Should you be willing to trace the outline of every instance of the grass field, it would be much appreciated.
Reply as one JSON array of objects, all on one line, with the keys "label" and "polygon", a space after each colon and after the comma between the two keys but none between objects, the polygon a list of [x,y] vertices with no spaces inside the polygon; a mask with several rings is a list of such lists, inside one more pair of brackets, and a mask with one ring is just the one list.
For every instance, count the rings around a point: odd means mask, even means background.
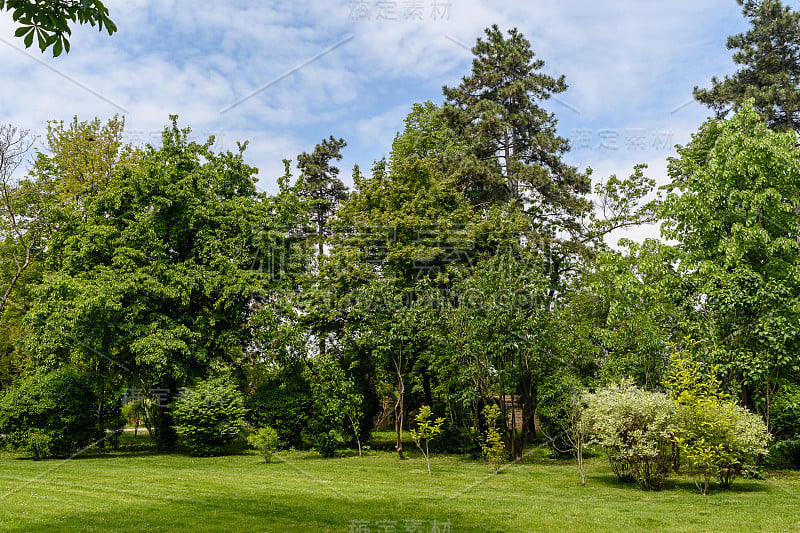
[{"label": "grass field", "polygon": [[663,492],[646,492],[616,481],[602,456],[588,460],[587,486],[581,488],[575,464],[551,460],[536,452],[495,476],[486,464],[461,457],[433,457],[433,477],[428,477],[423,458],[416,456],[402,461],[389,452],[373,452],[362,458],[352,455],[326,460],[311,452],[285,452],[268,465],[254,451],[213,458],[197,458],[181,454],[156,455],[149,450],[147,436],[128,439],[119,453],[97,453],[69,460],[32,461],[8,455],[0,456],[0,531],[111,531],[162,532],[185,531],[343,531],[374,532],[567,531],[744,531],[800,531],[800,473],[771,472],[761,481],[737,480],[731,491],[717,491],[705,497],[698,494],[690,478],[669,481]]}]

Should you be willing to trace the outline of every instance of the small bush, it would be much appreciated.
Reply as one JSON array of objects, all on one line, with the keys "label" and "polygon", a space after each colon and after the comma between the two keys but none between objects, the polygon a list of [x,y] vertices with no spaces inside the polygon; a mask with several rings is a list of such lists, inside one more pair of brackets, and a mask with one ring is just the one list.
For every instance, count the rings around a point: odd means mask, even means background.
[{"label": "small bush", "polygon": [[314,446],[323,457],[329,458],[334,456],[337,449],[341,448],[345,444],[345,440],[340,432],[336,430],[328,430],[330,431],[318,433],[314,437]]},{"label": "small bush", "polygon": [[97,400],[89,377],[71,368],[65,367],[51,372],[35,374],[16,383],[0,401],[0,432],[7,435],[5,442],[10,449],[26,449],[36,459],[69,455],[92,442],[96,429],[96,418]]},{"label": "small bush", "polygon": [[175,403],[173,410],[177,430],[182,433],[185,443],[197,456],[218,455],[223,453],[225,447],[235,438],[244,420],[245,411],[243,396],[231,382],[223,378],[214,378],[200,382],[193,388],[181,395]]},{"label": "small bush", "polygon": [[606,448],[614,472],[621,479],[631,476],[645,489],[660,490],[673,462],[673,447],[672,438],[676,428],[676,408],[671,399],[663,393],[649,392],[639,389],[630,382],[613,384],[586,396],[587,406],[583,413],[583,423],[593,437],[591,441]]},{"label": "small bush", "polygon": [[259,450],[267,463],[271,462],[271,458],[278,446],[279,440],[278,435],[276,430],[268,426],[259,429],[258,431],[248,436],[247,441],[250,445]]},{"label": "small bush", "polygon": [[722,488],[729,488],[737,475],[742,475],[747,465],[766,453],[770,436],[761,417],[730,401],[722,389],[720,380],[715,375],[716,369],[692,360],[685,352],[674,351],[671,355],[671,366],[663,383],[669,388],[670,396],[677,406],[679,421],[674,440],[683,455],[692,466],[696,476],[696,485],[703,494],[708,494],[711,479],[716,478]]}]

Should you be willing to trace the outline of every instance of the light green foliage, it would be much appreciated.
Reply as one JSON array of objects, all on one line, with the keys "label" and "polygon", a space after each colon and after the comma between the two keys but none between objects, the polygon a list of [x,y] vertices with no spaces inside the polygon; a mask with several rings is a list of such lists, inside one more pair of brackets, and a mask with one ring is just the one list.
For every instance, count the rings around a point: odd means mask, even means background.
[{"label": "light green foliage", "polygon": [[[686,300],[683,282],[673,266],[679,254],[677,250],[651,238],[640,244],[623,238],[619,243],[623,250],[600,252],[595,260],[593,271],[585,275],[567,301],[575,299],[586,301],[586,310],[582,316],[575,312],[568,317],[572,323],[591,320],[593,327],[584,333],[603,347],[604,356],[594,358],[599,367],[600,382],[607,383],[631,376],[637,384],[649,390],[659,386],[669,363],[669,353],[663,339],[682,334],[682,313]],[[583,364],[590,362],[586,357]]]},{"label": "light green foliage", "polygon": [[20,381],[0,399],[0,433],[7,435],[5,442],[9,448],[25,448],[37,459],[69,455],[91,442],[96,428],[96,397],[88,375],[79,373],[68,366],[48,373],[38,373]]},{"label": "light green foliage", "polygon": [[777,133],[767,128],[750,102],[728,121],[711,120],[704,124],[689,144],[678,149],[679,157],[669,160],[669,173],[672,180],[662,206],[663,236],[680,242],[680,273],[692,299],[685,310],[690,335],[699,343],[693,351],[706,363],[718,365],[725,390],[738,392],[741,405],[759,412],[766,421],[770,418],[771,400],[789,380],[796,382],[800,366],[800,308],[796,305],[800,287],[800,256],[798,252],[800,220],[800,152],[794,131]]},{"label": "light green foliage", "polygon": [[429,459],[430,453],[430,443],[435,437],[441,433],[444,418],[437,418],[431,421],[432,412],[430,406],[423,405],[417,414],[414,418],[417,425],[416,429],[410,429],[412,438],[425,457],[429,475],[431,475],[430,463]]},{"label": "light green foliage", "polygon": [[669,471],[673,458],[672,438],[676,429],[676,406],[669,397],[662,393],[645,391],[625,381],[617,384],[612,384],[586,396],[586,407],[583,412],[583,422],[593,441],[606,449],[614,472],[621,480],[631,476],[645,489],[660,490]]},{"label": "light green foliage", "polygon": [[665,383],[678,407],[678,426],[675,432],[674,439],[682,454],[690,463],[697,477],[696,485],[703,494],[708,494],[711,479],[716,478],[723,488],[729,488],[735,476],[741,475],[746,465],[751,464],[759,457],[767,454],[770,437],[762,418],[726,399],[720,388],[720,381],[712,374],[704,374],[702,364],[690,360],[685,352],[675,351],[672,356],[672,365]]},{"label": "light green foliage", "polygon": [[0,0],[0,11],[6,10],[11,12],[13,20],[18,27],[15,32],[15,37],[22,37],[26,48],[31,47],[35,36],[42,52],[51,47],[54,56],[58,56],[64,51],[69,52],[70,44],[67,38],[71,33],[70,23],[96,25],[101,33],[104,28],[110,35],[117,31],[116,25],[108,16],[108,10],[100,0]]},{"label": "light green foliage", "polygon": [[267,426],[258,429],[256,432],[248,436],[247,441],[250,445],[259,450],[267,463],[271,462],[272,455],[278,447],[279,440],[277,431],[271,427]]},{"label": "light green foliage", "polygon": [[176,424],[176,429],[183,434],[184,443],[197,455],[218,455],[223,453],[225,447],[236,437],[244,420],[245,413],[244,398],[231,381],[225,378],[213,378],[199,382],[193,387],[188,389],[176,400],[172,409]]},{"label": "light green foliage", "polygon": [[733,60],[741,68],[732,75],[727,75],[721,80],[713,76],[711,89],[694,88],[695,99],[713,109],[719,118],[724,118],[729,111],[741,108],[748,99],[754,99],[755,107],[769,127],[780,131],[800,128],[800,89],[797,84],[800,73],[800,13],[780,0],[736,0],[742,7],[742,12],[750,25],[747,31],[728,37],[727,48],[734,51]]},{"label": "light green foliage", "polygon": [[486,460],[493,468],[495,473],[498,473],[499,469],[506,461],[507,457],[505,444],[501,435],[496,426],[498,417],[500,416],[500,408],[493,404],[485,406],[482,412],[487,424],[487,427],[481,447],[483,456]]}]

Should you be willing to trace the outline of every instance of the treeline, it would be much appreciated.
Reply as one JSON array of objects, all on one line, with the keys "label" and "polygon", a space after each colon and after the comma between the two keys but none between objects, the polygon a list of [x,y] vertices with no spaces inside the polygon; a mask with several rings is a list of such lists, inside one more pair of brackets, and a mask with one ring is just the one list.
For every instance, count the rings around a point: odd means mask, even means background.
[{"label": "treeline", "polygon": [[[626,177],[608,176],[592,187],[589,172],[564,163],[569,144],[556,133],[556,119],[541,103],[568,88],[563,77],[549,77],[522,34],[492,27],[475,43],[472,69],[457,86],[443,88],[443,104],[414,104],[387,157],[377,160],[368,174],[354,167],[352,191],[343,184],[336,166],[346,142],[331,137],[286,164],[277,195],[257,191],[256,170],[245,162],[245,144],[235,152],[213,152],[213,138],[200,145],[172,117],[159,147],[124,145],[122,119],[49,124],[46,151],[37,154],[27,178],[12,181],[15,166],[23,161],[30,136],[9,126],[3,129],[2,236],[3,299],[0,326],[0,378],[5,389],[64,367],[77,369],[91,385],[97,441],[125,404],[140,404],[158,445],[170,449],[177,439],[172,407],[187,390],[206,390],[209,378],[239,390],[253,427],[274,427],[283,446],[316,446],[322,450],[365,443],[376,424],[393,427],[400,456],[410,416],[424,404],[445,421],[436,444],[451,452],[478,453],[486,429],[485,406],[499,405],[510,457],[519,459],[526,441],[561,436],[575,393],[630,379],[646,390],[663,390],[672,351],[685,351],[744,407],[758,413],[775,437],[774,456],[800,463],[800,173],[793,112],[781,91],[736,90],[736,83],[776,83],[770,75],[727,78],[696,96],[719,110],[669,162],[670,184],[654,196],[654,182],[639,165]],[[640,244],[622,240],[622,251],[611,249],[603,240],[613,230],[658,221],[669,244],[653,239]],[[755,30],[777,18],[798,25],[798,15],[775,2],[741,2]],[[747,41],[764,37],[754,30],[734,41],[751,55],[778,53]],[[745,70],[775,67],[756,56],[743,62]],[[800,31],[771,37],[797,40]]]}]

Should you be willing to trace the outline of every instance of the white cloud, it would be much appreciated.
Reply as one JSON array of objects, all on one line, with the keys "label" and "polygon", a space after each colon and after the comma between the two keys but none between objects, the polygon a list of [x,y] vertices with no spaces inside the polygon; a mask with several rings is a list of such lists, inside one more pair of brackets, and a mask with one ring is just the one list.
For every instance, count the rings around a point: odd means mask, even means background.
[{"label": "white cloud", "polygon": [[[691,102],[691,88],[731,69],[730,52],[724,48],[726,36],[744,28],[737,4],[731,0],[648,2],[629,0],[601,3],[578,0],[511,1],[502,3],[450,0],[449,12],[442,11],[446,1],[436,0],[439,16],[433,17],[434,0],[422,0],[422,12],[407,17],[405,2],[395,2],[394,21],[373,2],[366,2],[368,19],[352,9],[357,2],[278,1],[269,3],[172,0],[113,0],[107,4],[120,32],[110,37],[91,28],[75,28],[70,54],[55,59],[34,49],[27,51],[36,61],[0,41],[4,78],[0,91],[0,120],[43,132],[47,119],[106,117],[127,109],[127,127],[133,138],[157,138],[171,113],[199,133],[216,133],[227,141],[251,139],[246,158],[262,170],[262,182],[272,187],[283,170],[281,160],[310,149],[327,135],[342,136],[349,143],[341,166],[344,179],[355,161],[366,171],[372,160],[386,154],[413,101],[441,100],[441,85],[454,85],[470,71],[471,48],[485,27],[495,23],[504,29],[516,26],[531,42],[535,54],[546,61],[546,73],[566,76],[570,90],[545,106],[556,113],[561,134],[570,138],[575,130],[590,130],[598,143],[601,130],[618,131],[622,145],[627,130],[674,132],[672,143],[686,143],[708,112]],[[595,175],[626,174],[641,159],[649,160],[663,182],[666,150],[601,150],[575,150],[569,160],[596,169]],[[0,13],[0,37],[20,48],[7,13]],[[264,90],[224,113],[219,112],[260,88]]]}]

